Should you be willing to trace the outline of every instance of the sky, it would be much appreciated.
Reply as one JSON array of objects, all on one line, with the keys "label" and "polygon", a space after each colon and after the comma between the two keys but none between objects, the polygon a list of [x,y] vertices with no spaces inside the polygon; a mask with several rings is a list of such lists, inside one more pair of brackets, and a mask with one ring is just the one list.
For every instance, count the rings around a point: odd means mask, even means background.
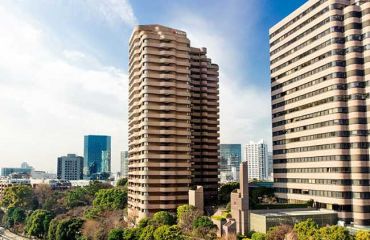
[{"label": "sky", "polygon": [[238,143],[242,144],[263,139],[271,146],[271,122],[268,29],[307,1],[303,0],[146,0],[36,0],[29,1],[19,0],[0,0],[0,167],[10,166],[17,167],[23,162],[27,162],[36,169],[51,172],[56,172],[57,157],[72,153],[83,155],[83,136],[95,134],[112,135],[112,171],[119,171],[119,151],[127,150],[128,88],[128,41],[133,27],[138,24],[160,24],[186,31],[193,47],[206,47],[210,58],[220,66],[220,127],[221,143]]}]

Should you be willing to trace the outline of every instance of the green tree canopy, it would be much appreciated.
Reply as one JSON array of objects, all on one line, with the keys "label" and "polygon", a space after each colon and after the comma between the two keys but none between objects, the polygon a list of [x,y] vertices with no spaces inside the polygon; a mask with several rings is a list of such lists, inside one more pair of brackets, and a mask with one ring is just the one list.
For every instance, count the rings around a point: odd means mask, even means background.
[{"label": "green tree canopy", "polygon": [[143,228],[139,237],[139,240],[154,240],[154,235],[155,227],[153,225],[149,225]]},{"label": "green tree canopy", "polygon": [[[80,238],[81,236],[81,232],[80,230],[82,226],[84,221],[82,219],[78,218],[71,218],[69,219],[64,219],[58,222],[56,229],[55,236],[56,237],[52,240],[76,240]],[[50,238],[50,234],[48,235]],[[49,231],[50,232],[50,228]]]},{"label": "green tree canopy", "polygon": [[252,240],[264,240],[266,239],[266,235],[267,234],[256,232],[252,234],[251,239]]},{"label": "green tree canopy", "polygon": [[150,220],[150,219],[146,217],[144,218],[143,218],[139,221],[137,226],[139,227],[137,228],[144,228],[149,224]]},{"label": "green tree canopy", "polygon": [[190,232],[192,229],[192,225],[195,219],[196,219],[201,216],[201,212],[195,207],[190,205],[182,205],[177,208],[177,222],[179,227],[185,232]]},{"label": "green tree canopy", "polygon": [[168,212],[166,211],[159,211],[154,214],[150,222],[151,224],[155,226],[168,225],[172,225],[176,223],[176,220],[174,216]]},{"label": "green tree canopy", "polygon": [[230,200],[230,196],[231,192],[235,190],[235,189],[239,189],[239,185],[240,186],[238,182],[230,182],[221,186],[219,191],[218,194],[218,200],[219,204],[227,204]]},{"label": "green tree canopy", "polygon": [[17,207],[9,207],[3,219],[3,222],[6,228],[11,228],[15,225],[19,224],[24,223],[25,219],[26,219],[26,215],[25,211],[21,208]]},{"label": "green tree canopy", "polygon": [[337,226],[329,226],[327,227],[323,227],[319,229],[319,239],[322,240],[352,240],[352,236],[350,235],[348,231],[345,227]]},{"label": "green tree canopy", "polygon": [[370,238],[370,231],[361,230],[357,232],[355,236],[355,240],[369,240]]},{"label": "green tree canopy", "polygon": [[172,226],[164,225],[159,227],[155,230],[153,235],[155,240],[185,240],[185,238],[182,234],[181,230],[176,226]]},{"label": "green tree canopy", "polygon": [[92,200],[92,196],[90,194],[85,188],[81,187],[76,187],[67,192],[64,201],[67,208],[72,208],[80,206],[84,206],[89,205]]},{"label": "green tree canopy", "polygon": [[317,238],[317,236],[319,228],[317,224],[311,219],[306,219],[308,220],[302,221],[294,225],[294,231],[297,233],[298,239],[302,239],[313,240]]},{"label": "green tree canopy", "polygon": [[117,181],[116,186],[121,187],[126,187],[128,182],[128,179],[126,178],[121,178]]},{"label": "green tree canopy", "polygon": [[113,229],[109,232],[108,236],[108,240],[122,240],[124,236],[124,229],[118,228],[120,229]]},{"label": "green tree canopy", "polygon": [[56,232],[58,224],[59,223],[57,219],[53,218],[55,219],[52,219],[49,225],[48,231],[48,235],[47,239],[50,240],[55,240],[56,238]]},{"label": "green tree canopy", "polygon": [[17,207],[22,208],[28,210],[28,209],[32,209],[38,205],[36,203],[35,205],[35,200],[33,196],[32,188],[30,186],[26,185],[14,185],[16,186],[12,186],[5,189],[3,197],[1,201],[0,202],[0,206],[4,207],[5,208],[10,208]]},{"label": "green tree canopy", "polygon": [[95,198],[93,202],[93,206],[101,209],[108,210],[113,210],[122,209],[124,208],[127,201],[127,191],[121,189],[115,188],[111,188],[113,189],[102,189],[97,192],[95,196]]},{"label": "green tree canopy", "polygon": [[214,228],[215,226],[211,219],[209,217],[205,216],[201,216],[197,218],[193,221],[193,227],[196,228]]},{"label": "green tree canopy", "polygon": [[137,240],[139,237],[141,233],[141,230],[143,229],[135,228],[128,228],[130,229],[125,229],[124,233],[123,240]]},{"label": "green tree canopy", "polygon": [[85,187],[84,187],[88,193],[92,196],[96,196],[95,195],[99,190],[104,189],[108,189],[113,187],[113,186],[107,183],[99,182],[101,181],[91,181],[89,185]]},{"label": "green tree canopy", "polygon": [[40,238],[42,238],[48,233],[49,225],[54,215],[50,212],[45,210],[37,209],[39,210],[36,210],[30,215],[27,218],[25,230],[26,234],[30,236],[34,236]]}]

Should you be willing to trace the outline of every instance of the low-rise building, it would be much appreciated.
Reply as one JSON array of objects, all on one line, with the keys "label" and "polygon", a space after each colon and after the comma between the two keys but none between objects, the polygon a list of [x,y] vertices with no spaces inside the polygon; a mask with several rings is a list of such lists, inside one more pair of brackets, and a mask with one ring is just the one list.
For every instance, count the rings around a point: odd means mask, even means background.
[{"label": "low-rise building", "polygon": [[297,223],[305,220],[309,218],[313,219],[319,226],[332,225],[336,225],[338,221],[338,214],[334,211],[323,209],[310,209],[305,208],[301,209],[278,209],[258,210],[254,210],[250,212],[250,231],[265,233],[272,227],[278,226],[282,224],[286,224],[292,226]]},{"label": "low-rise building", "polygon": [[9,167],[2,167],[4,168],[0,168],[0,176],[5,177],[6,177],[12,174],[22,174],[31,175],[32,169],[33,168],[25,168]]}]

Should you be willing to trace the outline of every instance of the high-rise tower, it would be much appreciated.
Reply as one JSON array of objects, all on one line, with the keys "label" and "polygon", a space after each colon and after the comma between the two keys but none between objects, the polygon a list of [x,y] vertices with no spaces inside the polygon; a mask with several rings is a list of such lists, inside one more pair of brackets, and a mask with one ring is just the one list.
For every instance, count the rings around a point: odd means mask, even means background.
[{"label": "high-rise tower", "polygon": [[309,0],[302,6],[270,29],[270,48],[272,107],[274,178],[277,197],[282,201],[301,202],[313,199],[318,207],[324,207],[338,211],[340,219],[348,223],[352,222],[357,225],[370,225],[369,148],[368,133],[369,103],[370,51],[370,1],[336,0]]},{"label": "high-rise tower", "polygon": [[250,141],[250,143],[246,144],[245,149],[246,162],[248,163],[248,176],[250,179],[263,180],[269,179],[268,178],[268,147],[264,140],[259,140],[261,141],[257,142]]},{"label": "high-rise tower", "polygon": [[88,135],[84,137],[84,175],[93,179],[99,178],[99,175],[103,173],[109,173],[111,170],[111,136],[95,135]]},{"label": "high-rise tower", "polygon": [[148,216],[160,210],[175,210],[179,205],[188,203],[188,191],[191,186],[200,185],[204,187],[205,195],[214,200],[217,195],[218,171],[218,147],[219,143],[218,124],[218,66],[214,64],[207,58],[205,49],[192,48],[185,32],[159,25],[140,25],[135,28],[130,39],[129,62],[129,188],[128,204],[131,212],[139,217]]}]

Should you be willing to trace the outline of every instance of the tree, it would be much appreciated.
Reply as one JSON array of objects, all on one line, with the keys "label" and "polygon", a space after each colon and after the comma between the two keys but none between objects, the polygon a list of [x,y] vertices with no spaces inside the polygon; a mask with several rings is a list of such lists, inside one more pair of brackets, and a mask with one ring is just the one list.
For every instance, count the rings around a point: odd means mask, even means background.
[{"label": "tree", "polygon": [[50,185],[46,184],[37,184],[35,188],[33,189],[33,193],[39,204],[39,207],[45,208],[44,207],[45,204],[49,198],[53,193],[52,189],[51,189]]},{"label": "tree", "polygon": [[150,220],[149,218],[145,217],[141,219],[138,223],[138,228],[144,228],[149,224]]},{"label": "tree", "polygon": [[235,190],[235,189],[239,189],[239,185],[240,186],[238,182],[229,182],[231,183],[227,183],[221,186],[219,191],[218,194],[218,200],[219,204],[227,204],[230,200],[230,196],[231,192]]},{"label": "tree", "polygon": [[281,225],[279,226],[273,227],[269,229],[266,235],[266,240],[284,240],[286,235],[292,231],[293,231],[292,227],[288,225]]},{"label": "tree", "polygon": [[116,186],[119,187],[126,187],[128,182],[128,179],[126,178],[121,178],[117,181]]},{"label": "tree", "polygon": [[26,215],[25,211],[21,208],[17,207],[9,207],[7,211],[3,219],[3,220],[5,227],[10,228],[11,228],[15,225],[21,224],[24,223],[25,219],[26,219]]},{"label": "tree", "polygon": [[113,189],[102,189],[97,192],[94,199],[93,204],[94,207],[106,210],[113,210],[122,209],[124,208],[127,201],[127,191],[125,191],[121,189],[115,188],[111,188]]},{"label": "tree", "polygon": [[67,211],[65,201],[66,192],[58,191],[52,191],[46,198],[43,204],[42,205],[42,209],[46,210],[51,211],[56,215],[64,213]]},{"label": "tree", "polygon": [[369,240],[370,238],[370,231],[361,230],[357,232],[355,236],[355,240]]},{"label": "tree", "polygon": [[252,189],[251,190],[249,193],[249,204],[251,208],[253,208],[257,205],[259,204],[259,198],[263,196],[274,196],[274,192],[273,188],[261,187],[257,187]]},{"label": "tree", "polygon": [[154,235],[155,227],[151,225],[149,225],[143,228],[139,237],[139,240],[154,240]]},{"label": "tree", "polygon": [[56,227],[55,240],[76,240],[81,237],[81,233],[80,230],[82,226],[84,221],[82,219],[76,218],[72,218],[70,219],[65,219],[60,221]]},{"label": "tree", "polygon": [[94,196],[99,190],[103,189],[107,189],[112,188],[112,185],[111,185],[107,183],[103,183],[99,181],[91,181],[89,185],[85,187],[84,187],[86,191],[87,192],[92,196]]},{"label": "tree", "polygon": [[49,225],[48,234],[48,235],[47,239],[50,240],[55,240],[56,238],[56,232],[58,224],[59,223],[57,219],[53,218],[55,219],[52,219]]},{"label": "tree", "polygon": [[182,234],[180,230],[177,226],[172,226],[164,225],[159,227],[155,230],[153,235],[155,240],[185,240],[185,238]]},{"label": "tree", "polygon": [[98,181],[91,181],[89,185],[84,187],[78,187],[74,188],[67,192],[65,199],[65,204],[68,208],[72,208],[76,207],[81,206],[91,205],[94,199],[95,195],[99,190],[104,189],[112,188],[112,186],[108,184],[102,183]]},{"label": "tree", "polygon": [[217,234],[216,233],[215,229],[216,227],[209,217],[205,216],[201,216],[194,220],[192,225],[194,230],[193,231],[193,235],[200,238],[204,239],[209,240],[215,239]]},{"label": "tree", "polygon": [[185,232],[190,232],[192,229],[192,225],[194,220],[201,216],[201,212],[195,207],[190,205],[182,205],[177,208],[177,222],[179,227]]},{"label": "tree", "polygon": [[151,224],[155,226],[168,225],[172,225],[176,223],[175,217],[173,215],[166,211],[159,211],[154,214],[150,222]]},{"label": "tree", "polygon": [[92,200],[92,198],[90,194],[85,188],[81,187],[76,187],[78,188],[74,188],[67,192],[65,199],[65,201],[64,201],[67,208],[72,208],[80,206],[84,206],[89,205]]},{"label": "tree", "polygon": [[352,240],[352,236],[350,235],[348,230],[346,228],[339,226],[330,226],[326,227],[323,227],[319,229],[319,238],[317,239],[324,240]]},{"label": "tree", "polygon": [[124,236],[124,229],[120,229],[120,228],[118,229],[113,229],[109,232],[108,236],[108,240],[122,240]]},{"label": "tree", "polygon": [[27,235],[42,238],[48,233],[49,225],[53,217],[52,213],[48,211],[38,209],[33,212],[32,213],[27,219],[25,231],[26,231]]},{"label": "tree", "polygon": [[126,206],[127,198],[127,191],[122,189],[117,188],[113,188],[111,189],[102,189],[98,191],[95,195],[95,198],[93,202],[93,208],[92,208],[85,212],[85,217],[88,218],[95,218],[102,214],[105,211],[112,211],[122,209]]},{"label": "tree", "polygon": [[33,195],[32,189],[30,186],[26,185],[14,185],[16,186],[12,186],[5,189],[2,200],[0,202],[0,206],[7,208],[17,207],[22,208],[27,210],[32,209],[37,205],[34,200]]},{"label": "tree", "polygon": [[137,240],[139,237],[141,233],[141,229],[137,228],[128,228],[130,229],[125,229],[124,233],[123,240]]},{"label": "tree", "polygon": [[308,219],[300,222],[294,225],[294,231],[297,233],[298,239],[302,239],[313,240],[317,238],[317,236],[319,228],[317,224],[311,219],[310,218]]},{"label": "tree", "polygon": [[267,234],[256,232],[252,234],[251,239],[252,240],[264,240],[266,239],[266,235]]}]

